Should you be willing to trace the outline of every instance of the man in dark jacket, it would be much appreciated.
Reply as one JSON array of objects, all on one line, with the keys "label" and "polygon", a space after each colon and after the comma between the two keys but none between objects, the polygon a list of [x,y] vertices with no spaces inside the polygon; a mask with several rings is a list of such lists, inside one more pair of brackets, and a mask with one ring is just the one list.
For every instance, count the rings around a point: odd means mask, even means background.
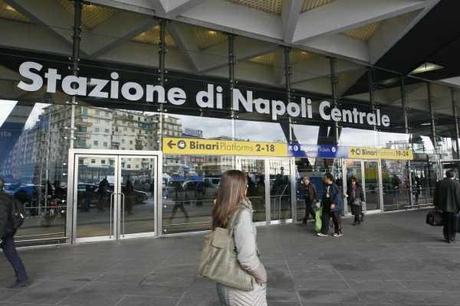
[{"label": "man in dark jacket", "polygon": [[301,196],[305,201],[305,214],[303,219],[303,223],[306,224],[310,215],[311,215],[314,220],[315,218],[315,211],[313,207],[313,206],[317,200],[317,194],[315,186],[311,182],[308,176],[304,176],[302,180],[300,186]]},{"label": "man in dark jacket", "polygon": [[460,210],[460,184],[455,178],[455,172],[452,170],[448,170],[446,173],[446,178],[437,182],[433,200],[435,206],[443,211],[444,225],[443,232],[446,242],[451,243],[455,241],[456,232],[457,226],[457,215]]},{"label": "man in dark jacket", "polygon": [[15,231],[11,222],[11,216],[12,204],[14,200],[3,190],[4,186],[4,180],[0,177],[0,241],[1,239],[0,245],[3,250],[5,256],[12,266],[15,272],[16,276],[16,282],[8,288],[17,288],[26,287],[28,284],[28,277],[25,268],[21,259],[17,253],[14,239]]},{"label": "man in dark jacket", "polygon": [[321,232],[316,235],[323,237],[328,236],[330,219],[332,218],[334,226],[334,237],[339,237],[343,236],[341,224],[341,213],[343,208],[343,204],[342,195],[338,186],[334,183],[334,179],[331,173],[326,173],[323,179],[324,185],[324,189],[321,203],[322,207],[322,227]]}]

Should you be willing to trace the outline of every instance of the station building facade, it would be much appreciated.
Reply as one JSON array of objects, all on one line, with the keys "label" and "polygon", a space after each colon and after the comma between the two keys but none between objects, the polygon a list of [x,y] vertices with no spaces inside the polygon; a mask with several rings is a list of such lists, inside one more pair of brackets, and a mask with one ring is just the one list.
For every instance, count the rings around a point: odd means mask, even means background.
[{"label": "station building facade", "polygon": [[[367,213],[418,208],[431,205],[434,185],[446,168],[456,168],[459,157],[459,134],[457,113],[459,89],[441,82],[430,82],[418,76],[419,71],[435,68],[426,64],[406,76],[353,59],[234,33],[230,31],[162,18],[99,3],[61,0],[39,5],[35,2],[0,1],[0,174],[6,181],[6,191],[25,203],[28,216],[17,237],[22,244],[61,243],[175,234],[209,229],[212,205],[221,174],[228,169],[240,169],[248,173],[248,191],[255,209],[254,219],[261,224],[297,222],[303,218],[304,205],[297,192],[299,178],[307,174],[321,191],[321,176],[330,171],[344,190],[351,176],[357,177],[364,187]],[[371,38],[375,24],[337,34],[345,39],[366,42]],[[305,0],[305,12],[317,10]]]}]

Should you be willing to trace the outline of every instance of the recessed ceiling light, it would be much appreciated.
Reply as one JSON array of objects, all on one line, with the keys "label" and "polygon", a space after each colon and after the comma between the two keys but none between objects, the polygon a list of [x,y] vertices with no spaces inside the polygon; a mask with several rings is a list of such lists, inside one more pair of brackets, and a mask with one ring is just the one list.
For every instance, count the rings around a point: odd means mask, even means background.
[{"label": "recessed ceiling light", "polygon": [[210,30],[209,32],[208,30],[208,34],[212,35],[216,35],[218,33],[215,31]]},{"label": "recessed ceiling light", "polygon": [[6,5],[5,9],[11,11],[16,11],[14,8],[9,5]]},{"label": "recessed ceiling light", "polygon": [[432,71],[443,69],[445,67],[436,64],[427,62],[421,65],[417,68],[412,71],[411,74],[418,74],[427,72]]}]

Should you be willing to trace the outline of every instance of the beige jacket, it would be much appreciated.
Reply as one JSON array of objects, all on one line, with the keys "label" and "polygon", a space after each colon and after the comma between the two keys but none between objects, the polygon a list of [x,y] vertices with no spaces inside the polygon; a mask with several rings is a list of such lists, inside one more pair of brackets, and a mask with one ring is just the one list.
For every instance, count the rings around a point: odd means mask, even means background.
[{"label": "beige jacket", "polygon": [[234,236],[237,253],[237,258],[242,268],[255,277],[257,283],[267,283],[267,274],[264,266],[261,262],[259,256],[256,239],[257,235],[256,227],[253,223],[253,212],[252,205],[248,199],[241,204],[243,207],[234,227]]}]

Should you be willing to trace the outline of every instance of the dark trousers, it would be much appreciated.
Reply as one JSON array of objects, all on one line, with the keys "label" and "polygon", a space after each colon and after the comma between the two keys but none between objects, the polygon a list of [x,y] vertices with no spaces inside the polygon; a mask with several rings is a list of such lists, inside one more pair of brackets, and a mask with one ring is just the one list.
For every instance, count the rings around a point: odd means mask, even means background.
[{"label": "dark trousers", "polygon": [[351,205],[351,210],[352,214],[354,217],[354,222],[356,223],[360,223],[363,219],[364,215],[362,211],[362,206],[360,205]]},{"label": "dark trousers", "polygon": [[14,238],[13,236],[8,236],[3,238],[1,246],[4,254],[8,261],[9,261],[15,272],[17,281],[22,282],[26,281],[28,278],[24,265],[16,250]]},{"label": "dark trousers", "polygon": [[306,201],[305,204],[305,213],[303,221],[304,222],[306,223],[308,221],[310,214],[311,216],[314,221],[316,217],[315,210],[313,208],[312,203],[308,201]]},{"label": "dark trousers", "polygon": [[327,235],[329,233],[329,229],[330,219],[332,218],[333,223],[334,227],[334,232],[338,234],[342,232],[341,223],[341,219],[340,212],[336,211],[332,211],[331,212],[330,207],[324,207],[323,205],[322,216],[322,227],[321,231],[322,233]]},{"label": "dark trousers", "polygon": [[447,240],[451,241],[455,240],[457,227],[457,213],[443,212],[444,225],[443,230],[444,238]]}]

